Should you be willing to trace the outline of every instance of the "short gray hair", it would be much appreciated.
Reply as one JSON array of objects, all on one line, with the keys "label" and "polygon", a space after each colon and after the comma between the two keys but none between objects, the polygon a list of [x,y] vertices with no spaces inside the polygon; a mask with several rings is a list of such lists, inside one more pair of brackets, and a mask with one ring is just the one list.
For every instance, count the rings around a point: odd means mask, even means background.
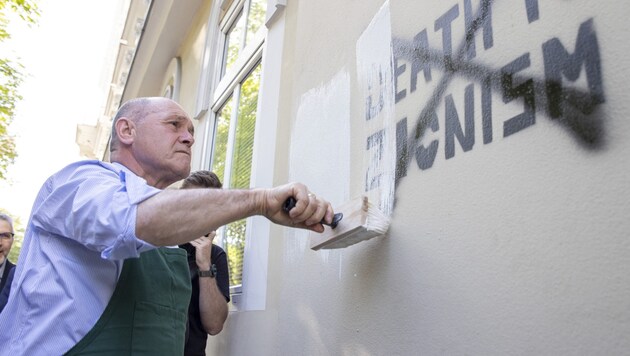
[{"label": "short gray hair", "polygon": [[3,220],[7,222],[11,225],[11,229],[13,230],[13,219],[8,215],[4,213],[0,213],[0,220]]},{"label": "short gray hair", "polygon": [[122,105],[119,109],[112,122],[111,133],[110,148],[110,152],[112,152],[118,148],[119,140],[116,131],[116,123],[120,117],[127,117],[133,120],[138,120],[144,117],[147,113],[147,107],[150,103],[150,98],[143,98],[130,99]]}]

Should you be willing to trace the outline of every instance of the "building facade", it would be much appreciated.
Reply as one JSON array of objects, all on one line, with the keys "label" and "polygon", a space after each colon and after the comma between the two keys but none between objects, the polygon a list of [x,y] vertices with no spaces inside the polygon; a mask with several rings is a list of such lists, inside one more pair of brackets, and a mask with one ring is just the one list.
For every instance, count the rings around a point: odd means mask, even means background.
[{"label": "building facade", "polygon": [[[627,79],[630,75],[630,42],[623,40],[630,6],[622,1],[365,0],[361,1],[317,0],[133,0],[131,4],[105,117],[110,119],[120,103],[139,96],[168,96],[179,102],[196,122],[193,169],[213,169],[229,188],[268,187],[299,180],[336,205],[364,195],[391,219],[388,234],[341,249],[311,251],[309,233],[276,226],[259,217],[224,226],[219,238],[230,258],[232,302],[226,326],[220,334],[209,338],[208,355],[494,355],[627,354],[630,349],[630,178],[630,123]],[[104,120],[95,127],[79,129],[78,141],[98,143],[82,145],[85,154],[105,159],[110,121]]]}]

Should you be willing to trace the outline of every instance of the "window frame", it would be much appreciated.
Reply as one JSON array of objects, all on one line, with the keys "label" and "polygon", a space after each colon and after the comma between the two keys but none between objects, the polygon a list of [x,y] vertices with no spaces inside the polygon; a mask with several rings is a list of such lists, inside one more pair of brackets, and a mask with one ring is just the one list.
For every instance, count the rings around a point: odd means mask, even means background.
[{"label": "window frame", "polygon": [[[279,5],[277,0],[268,0],[265,23],[258,30],[255,37],[242,50],[229,71],[222,73],[224,50],[227,39],[225,33],[244,6],[249,6],[249,0],[234,0],[227,8],[222,20],[220,16],[221,11],[230,0],[213,2],[208,22],[208,29],[204,51],[195,118],[200,121],[199,125],[202,145],[196,149],[199,156],[196,165],[205,169],[211,166],[215,122],[218,112],[233,94],[236,87],[241,84],[260,62],[261,67],[250,182],[250,187],[269,187],[273,186],[279,89],[284,25],[284,19],[279,16],[284,8],[284,1]],[[266,302],[269,241],[272,225],[267,219],[260,217],[249,217],[247,223],[242,271],[242,288],[231,295],[230,311],[265,310]],[[233,97],[233,105],[238,108],[239,98]],[[226,167],[231,157],[226,156]],[[243,33],[243,42],[247,33]],[[270,76],[265,73],[277,73]]]}]

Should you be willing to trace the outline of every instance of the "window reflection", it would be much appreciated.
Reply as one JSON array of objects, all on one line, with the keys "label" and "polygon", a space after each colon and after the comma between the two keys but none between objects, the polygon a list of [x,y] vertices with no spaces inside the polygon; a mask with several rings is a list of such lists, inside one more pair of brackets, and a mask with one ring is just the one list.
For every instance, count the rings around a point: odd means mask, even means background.
[{"label": "window reflection", "polygon": [[[234,144],[232,156],[230,180],[230,188],[245,189],[250,187],[253,149],[260,78],[261,66],[259,63],[241,85]],[[243,254],[245,245],[246,233],[246,220],[241,220],[228,225],[226,229],[226,246],[228,251],[230,270],[231,285],[238,285],[242,283]]]},{"label": "window reflection", "polygon": [[251,0],[248,16],[246,36],[246,45],[250,43],[255,35],[262,26],[265,20],[267,0]]},{"label": "window reflection", "polygon": [[232,26],[226,35],[226,41],[224,57],[224,64],[223,75],[231,68],[238,57],[240,50],[243,45],[243,34],[245,18],[243,17],[241,12],[238,16],[238,18]]},{"label": "window reflection", "polygon": [[231,96],[220,110],[216,117],[216,123],[214,141],[212,163],[211,169],[219,178],[224,183],[225,174],[226,156],[229,133],[231,114],[232,116],[232,98]]}]

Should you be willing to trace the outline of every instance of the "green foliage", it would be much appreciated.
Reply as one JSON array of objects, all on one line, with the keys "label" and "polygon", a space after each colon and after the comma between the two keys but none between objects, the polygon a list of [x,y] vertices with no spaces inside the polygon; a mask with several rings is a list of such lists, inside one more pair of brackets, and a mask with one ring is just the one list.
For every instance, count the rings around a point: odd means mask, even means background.
[{"label": "green foliage", "polygon": [[[235,136],[231,168],[230,188],[245,189],[250,188],[253,148],[259,87],[260,81],[261,66],[259,63],[241,85]],[[246,220],[241,220],[228,225],[226,231],[226,246],[228,250],[231,285],[238,285],[242,283],[243,257],[246,239]]]},{"label": "green foliage", "polygon": [[229,135],[230,120],[232,113],[232,105],[233,97],[230,97],[217,116],[216,121],[216,129],[214,141],[212,164],[211,169],[219,178],[223,183],[225,178],[225,170],[227,146]]},{"label": "green foliage", "polygon": [[266,14],[267,0],[252,0],[250,3],[250,7],[248,17],[246,34],[247,34],[246,40],[246,44],[249,44],[253,40],[255,35],[259,29],[263,26],[265,20]]},{"label": "green foliage", "polygon": [[[0,58],[0,180],[6,179],[6,174],[9,166],[13,163],[16,156],[16,152],[14,139],[8,132],[8,128],[14,118],[16,103],[20,101],[22,97],[19,93],[18,89],[23,80],[23,72],[24,68],[17,60],[13,60],[6,58]],[[11,37],[7,29],[9,22],[8,16],[12,13],[16,15],[23,21],[30,25],[35,24],[40,13],[36,4],[34,1],[20,0],[0,0],[0,42],[6,41]]]},{"label": "green foliage", "polygon": [[14,139],[8,132],[8,127],[12,121],[14,116],[16,102],[22,99],[18,92],[18,88],[23,79],[20,70],[24,68],[18,63],[13,63],[5,59],[0,58],[0,179],[4,180],[9,165],[13,163],[16,156],[15,144]]},{"label": "green foliage", "polygon": [[230,285],[234,286],[242,284],[243,254],[244,254],[246,230],[246,220],[239,220],[226,226],[226,242],[225,246],[228,257],[228,261],[230,274]]},{"label": "green foliage", "polygon": [[[8,11],[9,11],[19,16],[24,22],[31,24],[35,24],[40,14],[38,5],[36,1],[28,0],[0,0],[0,18],[5,19]],[[6,34],[6,27],[2,29],[4,29]]]}]

